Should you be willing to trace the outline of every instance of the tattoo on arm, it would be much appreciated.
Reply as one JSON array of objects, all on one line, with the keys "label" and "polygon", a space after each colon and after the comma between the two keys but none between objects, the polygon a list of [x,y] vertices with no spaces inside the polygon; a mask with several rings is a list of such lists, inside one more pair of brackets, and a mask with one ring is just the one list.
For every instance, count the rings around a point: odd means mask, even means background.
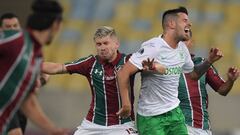
[{"label": "tattoo on arm", "polygon": [[211,65],[213,65],[208,61],[206,60],[202,63],[194,66],[194,70],[198,77],[199,78],[208,70]]}]

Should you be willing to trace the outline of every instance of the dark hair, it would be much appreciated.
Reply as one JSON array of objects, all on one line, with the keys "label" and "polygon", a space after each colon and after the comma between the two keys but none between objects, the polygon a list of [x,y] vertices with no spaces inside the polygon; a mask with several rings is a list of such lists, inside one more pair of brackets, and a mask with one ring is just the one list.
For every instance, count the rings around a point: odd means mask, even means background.
[{"label": "dark hair", "polygon": [[55,20],[56,21],[62,21],[62,14],[63,10],[61,6],[57,1],[51,0],[35,0],[32,5],[32,8],[33,12],[28,18],[27,23],[27,27],[32,29],[39,30],[45,30],[51,27]]},{"label": "dark hair", "polygon": [[18,16],[13,13],[6,13],[2,14],[2,16],[0,18],[0,26],[2,26],[3,20],[6,19],[18,18]]},{"label": "dark hair", "polygon": [[188,12],[186,8],[184,7],[178,7],[180,8],[172,9],[168,10],[163,13],[162,20],[162,26],[164,29],[165,25],[167,19],[166,18],[171,15],[176,16],[177,16],[178,13],[184,13],[188,15]]}]

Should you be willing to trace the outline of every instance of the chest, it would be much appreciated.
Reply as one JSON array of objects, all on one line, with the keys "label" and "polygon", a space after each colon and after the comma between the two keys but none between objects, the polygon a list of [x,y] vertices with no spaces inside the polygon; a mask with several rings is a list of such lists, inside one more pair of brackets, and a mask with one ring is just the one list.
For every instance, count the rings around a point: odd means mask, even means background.
[{"label": "chest", "polygon": [[157,61],[162,64],[168,67],[176,67],[176,66],[180,67],[184,64],[186,57],[184,50],[180,48],[177,49],[163,48],[159,51],[159,54],[157,58]]},{"label": "chest", "polygon": [[93,65],[91,73],[91,78],[96,81],[107,82],[112,81],[116,81],[117,73],[117,72],[121,67],[123,64],[124,63],[120,63],[116,65],[108,64],[106,64],[104,65],[97,62],[95,65]]}]

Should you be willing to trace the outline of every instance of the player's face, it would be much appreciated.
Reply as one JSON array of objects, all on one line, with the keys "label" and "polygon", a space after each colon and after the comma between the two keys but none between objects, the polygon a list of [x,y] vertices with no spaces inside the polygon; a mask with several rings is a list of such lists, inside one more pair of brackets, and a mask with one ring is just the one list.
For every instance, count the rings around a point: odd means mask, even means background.
[{"label": "player's face", "polygon": [[105,36],[107,37],[97,38],[96,37],[95,42],[97,53],[98,54],[101,59],[102,57],[102,59],[110,62],[114,60],[115,56],[117,55],[117,51],[119,47],[119,43],[116,37],[112,36],[113,37],[109,36]]},{"label": "player's face", "polygon": [[178,16],[176,22],[176,38],[180,41],[185,41],[189,39],[189,32],[191,28],[191,24],[189,20],[188,15],[184,13],[178,13]]},{"label": "player's face", "polygon": [[62,23],[63,22],[57,21],[55,21],[52,26],[48,34],[48,36],[46,40],[46,43],[44,44],[48,45],[51,44],[56,34],[57,34],[61,27]]},{"label": "player's face", "polygon": [[2,30],[20,30],[20,24],[17,18],[13,17],[15,18],[5,19],[3,19],[2,24]]}]

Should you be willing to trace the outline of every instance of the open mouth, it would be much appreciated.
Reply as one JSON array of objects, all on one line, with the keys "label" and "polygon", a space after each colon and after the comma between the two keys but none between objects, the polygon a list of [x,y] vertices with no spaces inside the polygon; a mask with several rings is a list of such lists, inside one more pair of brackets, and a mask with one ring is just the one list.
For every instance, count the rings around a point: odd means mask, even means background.
[{"label": "open mouth", "polygon": [[186,28],[184,29],[185,33],[186,33],[190,32],[190,28]]}]

